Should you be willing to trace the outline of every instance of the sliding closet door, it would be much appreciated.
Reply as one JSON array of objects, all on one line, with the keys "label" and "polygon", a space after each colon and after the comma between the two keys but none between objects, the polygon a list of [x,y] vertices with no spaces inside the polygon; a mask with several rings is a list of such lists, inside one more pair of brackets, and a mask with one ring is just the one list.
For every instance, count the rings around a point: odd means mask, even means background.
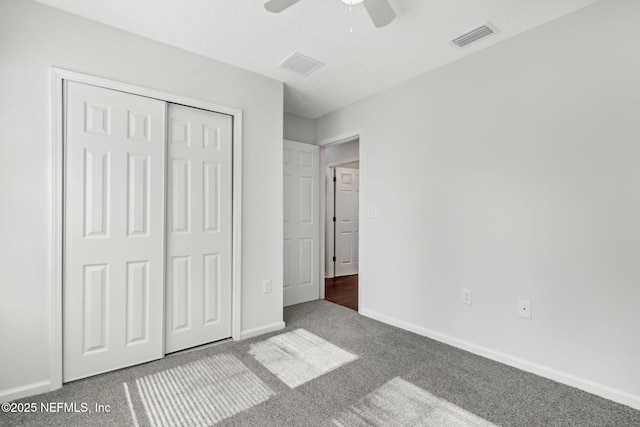
[{"label": "sliding closet door", "polygon": [[68,82],[66,95],[64,287],[63,292],[63,380],[69,381],[162,357],[163,287],[163,260],[165,140],[165,102],[73,82]]},{"label": "sliding closet door", "polygon": [[169,103],[168,112],[169,126],[168,130],[167,243],[167,259],[166,326],[165,352],[168,353],[230,337],[231,333],[231,176],[232,120],[230,116]]}]

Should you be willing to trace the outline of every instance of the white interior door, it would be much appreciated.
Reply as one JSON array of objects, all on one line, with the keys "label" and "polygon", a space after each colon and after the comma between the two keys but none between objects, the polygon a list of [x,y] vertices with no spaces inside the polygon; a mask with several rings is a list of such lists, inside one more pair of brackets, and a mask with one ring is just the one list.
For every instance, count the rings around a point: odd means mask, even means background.
[{"label": "white interior door", "polygon": [[165,351],[168,353],[230,337],[231,333],[231,251],[232,177],[231,172],[232,150],[232,116],[169,103],[168,112],[169,125],[167,211],[167,259],[166,328]]},{"label": "white interior door", "polygon": [[63,330],[63,381],[69,381],[162,357],[164,226],[164,198],[165,102],[73,82],[67,82],[66,109],[64,245]]},{"label": "white interior door", "polygon": [[359,252],[358,244],[359,232],[359,169],[354,169],[337,167],[335,170],[336,177],[335,198],[335,211],[336,215],[335,232],[335,277],[358,274]]},{"label": "white interior door", "polygon": [[319,146],[289,141],[284,141],[284,152],[283,156],[284,170],[284,306],[287,306],[313,300],[319,299],[320,290],[319,285],[319,236],[320,232],[319,211]]}]

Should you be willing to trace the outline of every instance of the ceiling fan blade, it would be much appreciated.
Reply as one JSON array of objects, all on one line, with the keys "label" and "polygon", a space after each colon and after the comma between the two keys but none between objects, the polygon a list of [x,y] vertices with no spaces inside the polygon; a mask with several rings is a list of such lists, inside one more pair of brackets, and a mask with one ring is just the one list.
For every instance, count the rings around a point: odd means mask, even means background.
[{"label": "ceiling fan blade", "polygon": [[396,15],[390,4],[389,4],[387,0],[364,0],[363,4],[368,13],[376,28],[384,27],[390,23],[395,19]]},{"label": "ceiling fan blade", "polygon": [[265,3],[264,6],[267,11],[274,13],[279,13],[298,2],[300,0],[270,0]]}]

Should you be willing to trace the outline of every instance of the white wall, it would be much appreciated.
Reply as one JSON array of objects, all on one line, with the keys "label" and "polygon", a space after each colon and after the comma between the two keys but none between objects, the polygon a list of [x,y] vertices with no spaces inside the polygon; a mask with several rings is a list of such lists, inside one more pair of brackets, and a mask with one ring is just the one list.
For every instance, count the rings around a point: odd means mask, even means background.
[{"label": "white wall", "polygon": [[[282,249],[282,202],[283,83],[167,46],[26,0],[1,0],[0,8],[0,234],[2,241],[0,248],[0,398],[20,387],[45,386],[50,377],[49,367],[50,291],[52,285],[51,238],[52,233],[50,107],[50,67],[54,66],[199,99],[243,110],[243,249],[242,284],[242,331],[254,332],[282,323]],[[273,292],[265,295],[260,291],[263,278],[273,280]]]},{"label": "white wall", "polygon": [[315,121],[304,117],[288,113],[284,113],[283,118],[283,127],[284,139],[299,142],[310,144],[315,144]]},{"label": "white wall", "polygon": [[357,138],[345,143],[335,144],[327,146],[324,151],[325,162],[327,166],[333,166],[351,162],[359,161],[359,141]]},{"label": "white wall", "polygon": [[356,161],[347,163],[343,164],[340,164],[339,167],[353,169],[359,169],[359,161]]},{"label": "white wall", "polygon": [[[640,408],[640,308],[640,95],[637,29],[640,25],[640,2],[633,0],[604,0],[317,120],[317,141],[325,141],[361,130],[361,179],[366,188],[363,207],[378,207],[378,218],[364,218],[360,228],[365,240],[361,252],[361,312]],[[532,299],[533,320],[516,317],[517,299]],[[460,304],[462,287],[473,290],[473,306]]]}]

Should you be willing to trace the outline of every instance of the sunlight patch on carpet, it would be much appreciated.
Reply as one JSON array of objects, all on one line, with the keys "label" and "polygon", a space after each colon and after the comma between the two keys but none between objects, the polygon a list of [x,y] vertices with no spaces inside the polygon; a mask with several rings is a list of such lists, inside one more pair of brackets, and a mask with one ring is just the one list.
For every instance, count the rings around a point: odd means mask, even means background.
[{"label": "sunlight patch on carpet", "polygon": [[358,358],[358,356],[343,349],[303,329],[299,329],[275,336],[261,342],[251,345],[249,352],[254,358],[291,388],[299,386]]},{"label": "sunlight patch on carpet", "polygon": [[137,388],[149,420],[152,426],[208,426],[214,424],[265,401],[276,394],[238,359],[231,354],[221,354],[136,379]]},{"label": "sunlight patch on carpet", "polygon": [[334,424],[341,427],[376,426],[410,426],[443,427],[495,427],[495,425],[406,381],[402,378],[396,377],[360,400],[333,420]]}]

